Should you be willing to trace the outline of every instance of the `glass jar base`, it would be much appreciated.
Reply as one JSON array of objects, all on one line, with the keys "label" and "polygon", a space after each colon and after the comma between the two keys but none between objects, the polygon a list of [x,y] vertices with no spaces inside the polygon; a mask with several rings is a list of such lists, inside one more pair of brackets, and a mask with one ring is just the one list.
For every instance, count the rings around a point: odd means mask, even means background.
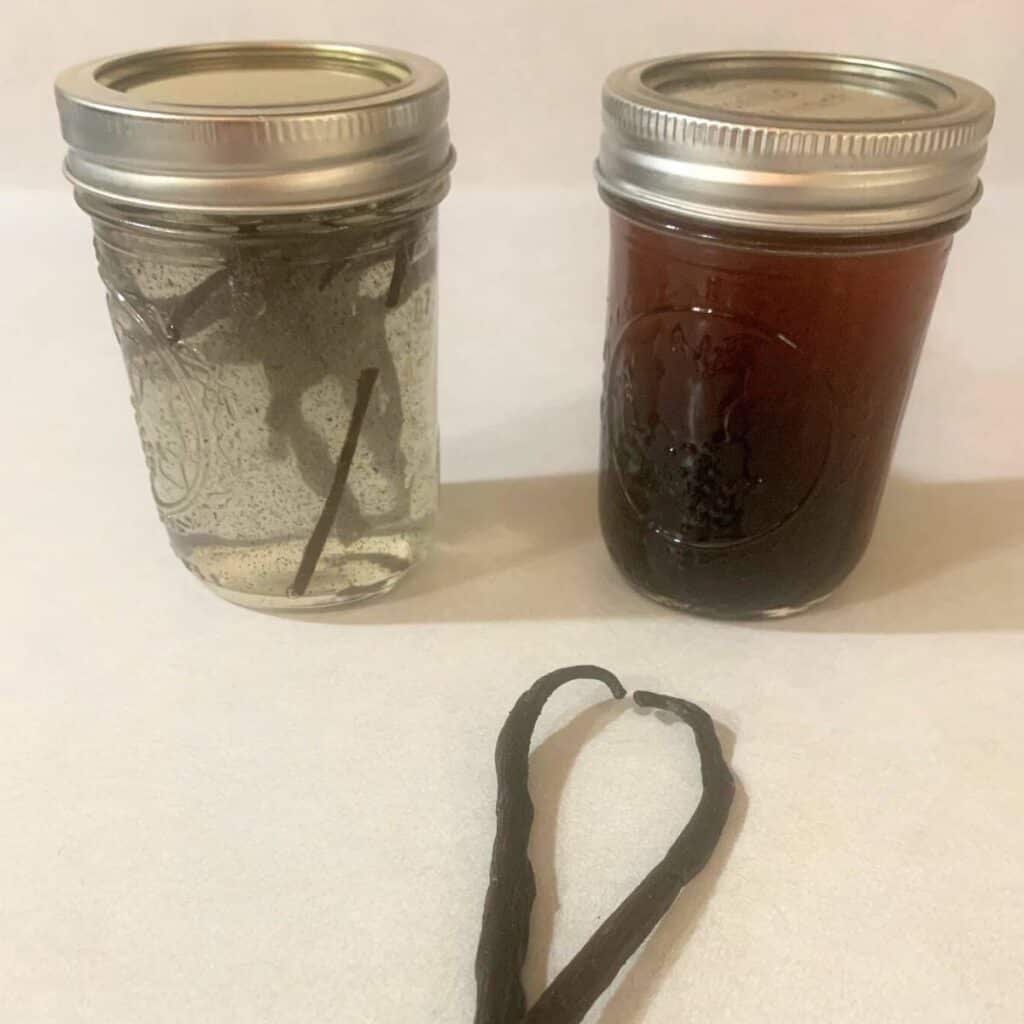
[{"label": "glass jar base", "polygon": [[665,607],[697,617],[720,620],[743,621],[774,620],[787,618],[803,613],[827,600],[835,590],[829,591],[799,605],[773,607],[764,609],[744,610],[739,611],[681,601],[650,591],[627,580],[634,589],[643,596]]},{"label": "glass jar base", "polygon": [[224,600],[249,609],[279,612],[294,612],[325,611],[371,600],[389,593],[406,574],[407,570],[403,570],[369,585],[350,588],[340,592],[299,596],[275,595],[265,595],[232,590],[204,581],[205,586]]}]

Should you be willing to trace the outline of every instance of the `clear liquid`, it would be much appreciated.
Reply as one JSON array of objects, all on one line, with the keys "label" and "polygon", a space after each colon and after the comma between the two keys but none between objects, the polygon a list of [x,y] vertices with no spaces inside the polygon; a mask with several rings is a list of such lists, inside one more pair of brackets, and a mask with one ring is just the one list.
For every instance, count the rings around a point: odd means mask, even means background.
[{"label": "clear liquid", "polygon": [[[251,606],[284,608],[343,603],[385,591],[426,552],[437,505],[436,338],[435,228],[433,212],[379,226],[281,238],[175,239],[97,223],[97,249],[112,318],[129,373],[133,403],[157,507],[177,554],[192,572],[226,598]],[[356,418],[357,380],[370,369],[376,372],[346,475],[342,453]],[[308,581],[300,584],[299,568],[321,519],[330,527]],[[329,495],[341,478],[345,484],[333,516]]]},{"label": "clear liquid", "polygon": [[[336,536],[328,537],[315,572],[319,584],[300,597],[290,593],[298,565],[302,559],[307,538],[296,537],[250,544],[203,543],[182,561],[208,585],[226,599],[248,607],[272,609],[327,607],[380,595],[390,590],[410,568],[425,557],[429,541],[429,524],[421,524],[418,528],[345,542]],[[281,593],[287,595],[283,604]]]}]

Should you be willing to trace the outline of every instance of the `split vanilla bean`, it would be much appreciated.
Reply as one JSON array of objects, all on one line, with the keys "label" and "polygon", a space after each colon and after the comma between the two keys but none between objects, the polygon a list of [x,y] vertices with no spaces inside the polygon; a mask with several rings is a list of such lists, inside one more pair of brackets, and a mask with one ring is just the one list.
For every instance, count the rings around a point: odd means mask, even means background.
[{"label": "split vanilla bean", "polygon": [[615,675],[595,666],[574,666],[545,675],[520,697],[499,735],[495,756],[498,778],[497,827],[476,964],[478,996],[475,1024],[578,1024],[669,909],[684,886],[705,867],[722,834],[734,796],[734,782],[717,737],[712,719],[696,704],[677,698],[638,690],[634,695],[636,705],[672,713],[692,728],[700,757],[703,791],[698,807],[662,860],[607,919],[529,1009],[520,977],[528,946],[530,913],[535,895],[534,874],[527,854],[534,811],[528,788],[528,756],[533,730],[546,700],[561,685],[574,679],[591,678],[604,682],[618,700],[626,694]]}]

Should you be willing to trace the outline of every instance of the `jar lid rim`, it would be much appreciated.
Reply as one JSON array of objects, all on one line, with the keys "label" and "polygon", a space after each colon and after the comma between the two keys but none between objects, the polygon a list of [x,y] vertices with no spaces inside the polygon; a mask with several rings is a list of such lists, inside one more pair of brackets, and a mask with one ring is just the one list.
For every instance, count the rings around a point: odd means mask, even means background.
[{"label": "jar lid rim", "polygon": [[895,230],[958,216],[973,206],[979,192],[978,177],[994,115],[994,99],[985,89],[966,79],[910,64],[833,54],[779,51],[724,51],[680,55],[632,64],[612,72],[603,89],[604,130],[596,173],[603,189],[625,199],[727,223],[786,230],[833,232]]},{"label": "jar lid rim", "polygon": [[278,41],[211,43],[139,51],[94,60],[69,68],[57,77],[55,88],[63,135],[69,147],[65,171],[79,189],[107,197],[159,208],[273,211],[366,203],[416,189],[447,173],[454,159],[447,126],[448,80],[440,65],[415,53],[360,44]]}]

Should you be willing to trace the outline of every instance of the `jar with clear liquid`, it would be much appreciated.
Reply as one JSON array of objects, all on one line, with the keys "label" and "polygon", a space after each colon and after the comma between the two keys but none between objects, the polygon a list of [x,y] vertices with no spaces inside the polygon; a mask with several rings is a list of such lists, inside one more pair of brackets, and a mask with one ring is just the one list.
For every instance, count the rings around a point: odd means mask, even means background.
[{"label": "jar with clear liquid", "polygon": [[[76,198],[93,220],[99,269],[129,376],[132,401],[156,505],[175,551],[187,568],[221,596],[247,606],[284,609],[335,605],[387,592],[428,550],[438,494],[436,210],[447,189],[451,155],[444,122],[448,96],[443,72],[429,61],[396,52],[289,44],[247,44],[151,52],[75,68],[58,82]],[[109,142],[110,125],[135,124],[154,105],[176,113]],[[117,117],[95,105],[105,92],[121,94]]]}]

